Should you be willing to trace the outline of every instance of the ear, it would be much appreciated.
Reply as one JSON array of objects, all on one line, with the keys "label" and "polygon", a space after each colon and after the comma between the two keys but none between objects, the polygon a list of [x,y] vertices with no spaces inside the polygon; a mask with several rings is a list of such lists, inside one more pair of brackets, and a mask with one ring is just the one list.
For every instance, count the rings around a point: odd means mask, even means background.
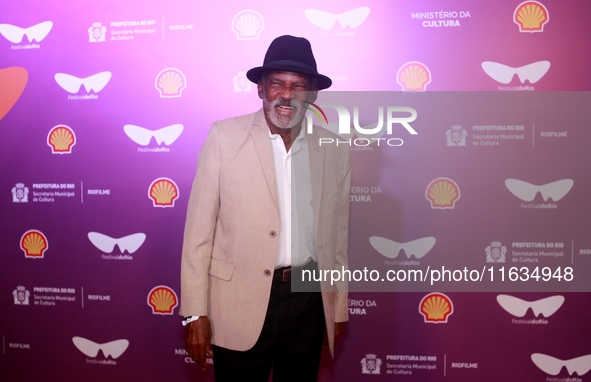
[{"label": "ear", "polygon": [[264,85],[262,79],[257,83],[258,95],[260,99],[263,99],[264,97]]},{"label": "ear", "polygon": [[308,95],[309,101],[307,101],[312,103],[315,102],[317,98],[318,92],[317,90],[312,90],[314,91],[308,91]]}]

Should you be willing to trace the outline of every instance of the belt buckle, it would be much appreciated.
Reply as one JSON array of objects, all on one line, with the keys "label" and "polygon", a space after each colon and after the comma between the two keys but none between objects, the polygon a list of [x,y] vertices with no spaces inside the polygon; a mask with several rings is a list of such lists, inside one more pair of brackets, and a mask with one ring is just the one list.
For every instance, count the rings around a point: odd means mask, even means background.
[{"label": "belt buckle", "polygon": [[290,282],[291,280],[291,268],[287,268],[289,269],[284,269],[282,273],[282,282]]}]

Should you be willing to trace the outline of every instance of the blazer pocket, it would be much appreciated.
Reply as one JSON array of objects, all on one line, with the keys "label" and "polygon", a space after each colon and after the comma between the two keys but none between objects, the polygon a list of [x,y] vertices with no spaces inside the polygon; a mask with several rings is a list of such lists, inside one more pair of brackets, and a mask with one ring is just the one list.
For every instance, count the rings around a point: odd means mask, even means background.
[{"label": "blazer pocket", "polygon": [[229,281],[231,279],[233,272],[235,266],[232,264],[212,257],[210,263],[209,274],[214,277],[218,278],[225,281]]}]

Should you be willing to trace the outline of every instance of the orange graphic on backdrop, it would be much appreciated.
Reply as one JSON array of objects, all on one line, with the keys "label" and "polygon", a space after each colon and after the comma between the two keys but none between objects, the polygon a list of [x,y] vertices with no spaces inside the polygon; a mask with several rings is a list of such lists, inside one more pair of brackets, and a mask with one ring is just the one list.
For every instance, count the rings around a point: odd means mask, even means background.
[{"label": "orange graphic on backdrop", "polygon": [[453,305],[450,299],[445,294],[439,293],[431,293],[422,298],[419,307],[419,311],[424,317],[425,322],[438,323],[447,323],[448,318],[453,312]]},{"label": "orange graphic on backdrop", "polygon": [[25,257],[30,258],[44,258],[44,253],[48,248],[48,240],[42,232],[35,230],[30,230],[25,232],[21,238],[20,244],[20,248],[25,252]]},{"label": "orange graphic on backdrop", "polygon": [[0,121],[14,105],[21,95],[28,81],[28,73],[26,69],[19,67],[9,67],[11,68],[0,69]]},{"label": "orange graphic on backdrop", "polygon": [[549,15],[548,11],[544,5],[536,1],[526,1],[517,6],[514,12],[514,22],[519,26],[520,32],[542,32],[544,26],[549,20]]},{"label": "orange graphic on backdrop", "polygon": [[178,299],[176,293],[170,288],[166,286],[161,285],[154,288],[149,292],[147,302],[152,309],[152,314],[172,314],[174,309],[178,304]]}]

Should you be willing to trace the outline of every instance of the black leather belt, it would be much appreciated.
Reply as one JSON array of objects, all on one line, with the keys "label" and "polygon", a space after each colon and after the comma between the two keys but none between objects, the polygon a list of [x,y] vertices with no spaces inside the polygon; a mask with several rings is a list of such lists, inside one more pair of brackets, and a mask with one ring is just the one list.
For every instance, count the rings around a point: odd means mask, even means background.
[{"label": "black leather belt", "polygon": [[301,275],[302,270],[307,269],[313,270],[317,263],[313,261],[309,261],[305,266],[297,267],[284,267],[275,269],[274,274],[274,278],[283,283],[290,283],[295,276],[295,280],[300,281],[302,280]]},{"label": "black leather belt", "polygon": [[279,268],[274,271],[274,279],[279,281],[285,283],[291,282],[292,274],[292,267],[281,267],[283,268]]}]

